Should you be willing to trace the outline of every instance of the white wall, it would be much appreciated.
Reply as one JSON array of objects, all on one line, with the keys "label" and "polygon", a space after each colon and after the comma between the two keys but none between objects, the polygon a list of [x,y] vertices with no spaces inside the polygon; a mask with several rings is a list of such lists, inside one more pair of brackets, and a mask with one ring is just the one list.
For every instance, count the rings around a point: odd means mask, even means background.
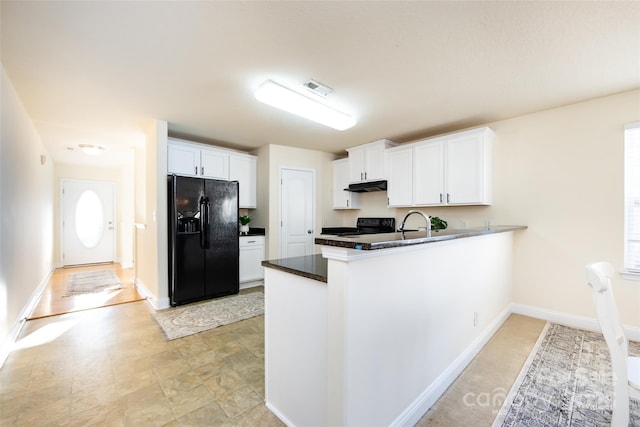
[{"label": "white wall", "polygon": [[[623,267],[624,206],[623,201],[623,124],[640,120],[640,90],[637,90],[487,124],[496,132],[493,160],[493,182],[494,204],[488,207],[462,207],[418,208],[430,215],[439,216],[448,221],[451,228],[459,228],[463,220],[470,226],[483,226],[486,219],[491,219],[494,224],[527,225],[529,230],[516,233],[513,298],[516,303],[594,318],[595,312],[585,277],[584,266],[588,263],[600,260],[610,261],[619,272]],[[640,327],[640,282],[627,280],[617,275],[613,284],[621,317],[626,325]],[[394,216],[399,222],[408,209],[386,209],[386,193],[362,194],[363,209],[345,213],[342,220],[345,225],[353,225],[357,216]],[[411,221],[422,220],[414,215]]]},{"label": "white wall", "polygon": [[0,336],[1,350],[6,350],[8,335],[20,320],[19,315],[36,289],[45,282],[53,268],[53,166],[51,160],[47,158],[43,165],[40,157],[48,155],[33,124],[3,67],[0,67],[1,119],[0,154]]},{"label": "white wall", "polygon": [[167,150],[168,122],[159,120],[154,120],[147,126],[145,146],[136,148],[135,218],[138,225],[135,235],[135,280],[154,307],[159,308],[165,308],[169,306],[168,290],[168,244],[167,203]]}]

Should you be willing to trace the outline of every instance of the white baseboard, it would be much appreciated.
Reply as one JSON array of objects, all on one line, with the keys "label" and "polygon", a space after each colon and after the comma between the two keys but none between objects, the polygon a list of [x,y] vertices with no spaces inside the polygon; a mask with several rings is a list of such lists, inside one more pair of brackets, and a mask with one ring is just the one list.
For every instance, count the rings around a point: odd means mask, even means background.
[{"label": "white baseboard", "polygon": [[170,307],[170,301],[168,297],[162,298],[156,298],[149,290],[146,286],[139,278],[135,278],[134,283],[138,291],[141,295],[145,297],[146,301],[151,305],[154,310],[158,310],[165,309]]},{"label": "white baseboard", "polygon": [[265,400],[265,406],[281,421],[287,426],[290,427],[295,427],[295,425],[276,408],[269,402]]},{"label": "white baseboard", "polygon": [[507,319],[511,313],[510,307],[507,307],[496,317],[494,321],[485,328],[481,333],[447,368],[443,373],[422,392],[420,396],[395,419],[391,424],[393,426],[414,426],[422,417],[437,401],[493,336]]},{"label": "white baseboard", "polygon": [[259,280],[240,283],[239,288],[240,290],[245,289],[251,288],[253,287],[264,286],[264,281],[263,279],[259,279]]},{"label": "white baseboard", "polygon": [[26,321],[26,318],[31,314],[45,289],[48,282],[53,274],[54,268],[52,268],[44,279],[40,283],[33,292],[16,319],[0,347],[0,368],[2,367],[9,355],[12,348],[16,341],[18,336]]},{"label": "white baseboard", "polygon": [[[514,303],[511,306],[511,312],[531,317],[580,329],[600,332],[601,330],[597,319],[588,317],[570,314],[528,305]],[[628,326],[624,326],[625,334],[629,340],[640,341],[640,328]]]}]

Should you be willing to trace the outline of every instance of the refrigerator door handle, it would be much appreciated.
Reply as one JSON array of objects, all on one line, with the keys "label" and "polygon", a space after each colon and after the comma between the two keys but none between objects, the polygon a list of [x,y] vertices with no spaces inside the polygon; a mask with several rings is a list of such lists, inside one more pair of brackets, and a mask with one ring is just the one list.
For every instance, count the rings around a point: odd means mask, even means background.
[{"label": "refrigerator door handle", "polygon": [[199,203],[200,207],[200,216],[199,220],[200,230],[200,247],[205,250],[206,247],[206,222],[205,218],[206,212],[206,205],[205,198],[202,196]]},{"label": "refrigerator door handle", "polygon": [[204,249],[208,249],[210,245],[209,238],[209,224],[210,204],[209,199],[207,196],[204,200],[204,215],[200,215],[204,217],[203,222],[203,231],[202,235],[204,236]]}]

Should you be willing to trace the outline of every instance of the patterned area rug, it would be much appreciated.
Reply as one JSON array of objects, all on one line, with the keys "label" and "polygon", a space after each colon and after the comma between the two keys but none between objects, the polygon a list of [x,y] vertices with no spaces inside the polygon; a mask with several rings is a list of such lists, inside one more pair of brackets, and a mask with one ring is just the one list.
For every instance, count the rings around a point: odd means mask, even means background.
[{"label": "patterned area rug", "polygon": [[73,296],[81,294],[87,294],[111,291],[120,289],[124,289],[116,273],[112,270],[98,270],[96,271],[81,272],[71,274],[68,282],[65,296]]},{"label": "patterned area rug", "polygon": [[174,308],[169,308],[155,313],[154,317],[168,340],[179,338],[260,315],[264,313],[264,294],[260,292],[252,292],[190,305]]},{"label": "patterned area rug", "polygon": [[[608,349],[601,333],[580,330],[556,324],[547,324],[539,340],[513,386],[492,426],[609,426],[612,412],[612,375]],[[640,426],[640,400],[630,400],[630,426]],[[629,342],[629,350],[632,355],[640,355],[640,342]]]}]

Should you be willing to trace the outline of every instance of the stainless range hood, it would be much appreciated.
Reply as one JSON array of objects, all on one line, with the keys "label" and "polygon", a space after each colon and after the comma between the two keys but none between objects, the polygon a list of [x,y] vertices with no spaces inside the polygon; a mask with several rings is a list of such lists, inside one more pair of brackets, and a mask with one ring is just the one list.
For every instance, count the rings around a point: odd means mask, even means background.
[{"label": "stainless range hood", "polygon": [[387,191],[387,180],[379,180],[381,181],[360,182],[362,183],[349,184],[348,188],[343,190],[353,192],[359,193],[379,191]]}]

